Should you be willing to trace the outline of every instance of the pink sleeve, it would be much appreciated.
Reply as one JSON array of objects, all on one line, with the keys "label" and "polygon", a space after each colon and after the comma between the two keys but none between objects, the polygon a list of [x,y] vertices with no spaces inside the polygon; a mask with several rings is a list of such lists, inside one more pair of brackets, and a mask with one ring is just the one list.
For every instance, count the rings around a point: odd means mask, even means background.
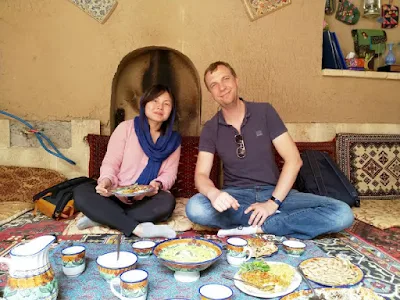
[{"label": "pink sleeve", "polygon": [[107,147],[107,151],[102,163],[100,170],[100,176],[98,182],[105,178],[111,179],[112,184],[112,188],[118,187],[118,176],[123,158],[125,146],[127,138],[128,130],[127,126],[127,122],[122,122],[124,123],[119,124],[112,134]]},{"label": "pink sleeve", "polygon": [[179,146],[162,164],[158,176],[155,180],[161,181],[163,185],[163,190],[170,190],[175,182],[177,175],[180,157],[181,150],[181,146]]}]

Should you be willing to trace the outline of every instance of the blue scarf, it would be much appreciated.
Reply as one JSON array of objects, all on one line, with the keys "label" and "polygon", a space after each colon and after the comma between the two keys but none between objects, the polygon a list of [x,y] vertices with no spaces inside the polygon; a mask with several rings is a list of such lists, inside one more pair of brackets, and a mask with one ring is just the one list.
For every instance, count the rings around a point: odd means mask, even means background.
[{"label": "blue scarf", "polygon": [[181,137],[179,133],[172,130],[175,117],[175,107],[172,111],[172,116],[168,125],[168,127],[164,135],[160,135],[155,144],[150,133],[150,129],[147,118],[145,115],[143,107],[140,107],[140,117],[135,117],[134,122],[135,131],[141,146],[144,152],[149,158],[148,163],[137,180],[137,184],[149,184],[153,179],[157,178],[159,170],[163,161],[167,158],[178,148],[181,143]]}]

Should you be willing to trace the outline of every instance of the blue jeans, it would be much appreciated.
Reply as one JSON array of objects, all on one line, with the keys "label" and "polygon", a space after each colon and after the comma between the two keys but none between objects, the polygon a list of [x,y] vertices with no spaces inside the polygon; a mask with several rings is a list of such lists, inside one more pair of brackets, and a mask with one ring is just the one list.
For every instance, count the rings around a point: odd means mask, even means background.
[{"label": "blue jeans", "polygon": [[[268,217],[261,227],[263,232],[280,236],[288,236],[301,239],[311,239],[321,234],[338,232],[348,227],[353,223],[354,217],[351,209],[346,203],[332,198],[306,193],[302,193],[295,190],[291,190],[283,202],[279,209],[280,212]],[[195,223],[212,227],[227,229],[234,228],[240,226],[249,226],[248,222],[252,212],[245,214],[244,211],[252,204],[258,202],[265,202],[270,198],[276,186],[267,186],[257,186],[250,188],[228,187],[222,190],[226,192],[239,201],[240,206],[237,211],[231,208],[221,213],[213,208],[208,198],[201,194],[194,195],[188,202],[186,208],[186,213],[189,219]]]}]

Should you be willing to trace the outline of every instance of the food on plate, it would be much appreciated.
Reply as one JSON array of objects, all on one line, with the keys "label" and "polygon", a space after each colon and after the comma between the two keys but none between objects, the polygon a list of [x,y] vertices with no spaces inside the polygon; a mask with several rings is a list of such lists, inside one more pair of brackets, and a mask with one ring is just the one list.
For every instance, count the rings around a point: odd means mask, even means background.
[{"label": "food on plate", "polygon": [[171,246],[167,247],[159,253],[159,258],[172,261],[179,262],[203,262],[215,258],[218,254],[212,249],[208,247],[201,245],[193,245],[182,243]]},{"label": "food on plate", "polygon": [[333,287],[337,286],[352,285],[356,284],[363,279],[363,274],[361,269],[347,260],[342,258],[326,258],[321,257],[317,258],[313,258],[303,261],[300,266],[304,273],[307,278],[313,281],[324,285]]},{"label": "food on plate", "polygon": [[143,185],[135,184],[134,185],[123,187],[118,188],[112,191],[114,193],[122,196],[126,195],[130,195],[138,193],[150,191],[151,189],[151,187],[147,185]]},{"label": "food on plate", "polygon": [[[241,267],[239,273],[240,278],[256,286],[260,286],[259,290],[263,292],[274,293],[282,291],[288,288],[292,281],[294,276],[295,272],[294,268],[284,263],[278,263],[270,264],[263,260],[256,260],[252,262],[244,263]],[[257,289],[250,287],[249,285],[249,289]]]},{"label": "food on plate", "polygon": [[253,237],[248,239],[247,239],[249,246],[252,248],[254,257],[269,256],[278,251],[278,248],[273,242],[267,241],[260,237]]},{"label": "food on plate", "polygon": [[[358,287],[356,288],[331,288],[317,289],[315,290],[318,296],[325,300],[384,300],[384,298],[378,295],[370,289],[362,287]],[[295,292],[282,298],[282,300],[309,300],[310,298],[311,291],[307,290],[303,290],[301,291]]]}]

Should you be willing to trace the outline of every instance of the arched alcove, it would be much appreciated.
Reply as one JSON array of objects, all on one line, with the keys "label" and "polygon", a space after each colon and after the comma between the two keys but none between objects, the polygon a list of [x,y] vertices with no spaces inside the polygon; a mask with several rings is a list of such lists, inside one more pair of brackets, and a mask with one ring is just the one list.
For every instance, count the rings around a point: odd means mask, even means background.
[{"label": "arched alcove", "polygon": [[[112,87],[111,110],[110,120],[111,124],[111,131],[115,128],[121,120],[131,119],[139,114],[139,100],[144,91],[153,84],[159,83],[169,85],[176,98],[177,106],[177,118],[176,123],[177,129],[183,135],[199,135],[200,125],[201,90],[198,72],[189,58],[176,50],[164,47],[151,46],[135,50],[125,56],[120,63],[114,77]],[[121,118],[121,112],[125,115]]]}]

